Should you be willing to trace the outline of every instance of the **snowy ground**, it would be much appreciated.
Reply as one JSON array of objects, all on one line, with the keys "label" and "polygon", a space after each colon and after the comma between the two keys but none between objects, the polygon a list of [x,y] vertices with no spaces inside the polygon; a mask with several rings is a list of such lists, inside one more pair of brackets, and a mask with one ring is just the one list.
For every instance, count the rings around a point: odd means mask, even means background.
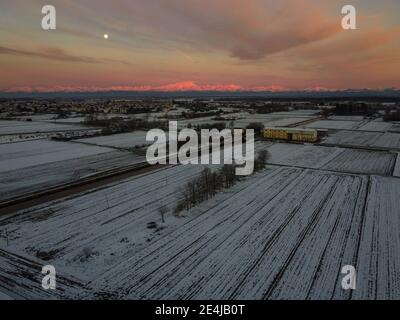
[{"label": "snowy ground", "polygon": [[38,133],[18,134],[4,135],[0,135],[0,144],[12,143],[19,142],[36,140],[43,139],[50,139],[54,137],[62,138],[74,138],[76,139],[80,137],[86,136],[96,135],[101,133],[101,129],[86,129],[84,130],[71,130],[59,132],[46,132]]},{"label": "snowy ground", "polygon": [[85,121],[85,117],[70,117],[72,118],[58,119],[51,119],[45,120],[46,122],[60,124],[77,124],[82,123]]},{"label": "snowy ground", "polygon": [[270,158],[267,163],[279,165],[285,165],[309,168],[320,168],[343,151],[343,149],[331,147],[322,147],[318,146],[297,144],[281,143],[276,143],[266,149],[270,152]]},{"label": "snowy ground", "polygon": [[400,177],[400,153],[397,153],[396,162],[393,174],[393,176],[398,177]]},{"label": "snowy ground", "polygon": [[142,163],[146,161],[145,156],[139,156],[129,152],[115,151],[112,150],[104,153],[84,156],[72,159],[40,164],[12,170],[7,170],[0,172],[0,201],[2,201],[40,191],[67,183],[73,182],[102,172],[138,163]]},{"label": "snowy ground", "polygon": [[14,300],[13,298],[4,293],[0,292],[0,301],[10,300]]},{"label": "snowy ground", "polygon": [[320,113],[320,110],[311,110],[303,109],[305,110],[300,109],[299,110],[287,111],[278,112],[270,113],[267,115],[278,116],[282,116],[286,117],[286,116],[290,117],[293,116],[298,117],[296,116],[303,117],[307,117],[317,115]]},{"label": "snowy ground", "polygon": [[38,165],[46,164],[63,160],[68,160],[81,157],[99,154],[108,152],[113,150],[105,147],[90,146],[76,143],[44,140],[36,140],[32,141],[7,144],[0,145],[0,172],[10,171]]},{"label": "snowy ground", "polygon": [[134,132],[117,134],[106,136],[102,136],[84,139],[75,140],[78,142],[82,142],[95,145],[102,146],[116,147],[125,148],[132,148],[136,146],[140,146],[150,144],[153,142],[146,142],[146,137],[147,131],[136,131]]},{"label": "snowy ground", "polygon": [[372,176],[366,206],[366,210],[362,227],[360,247],[356,265],[358,273],[357,288],[353,294],[353,299],[394,299],[398,300],[400,297],[400,240],[399,229],[400,225],[399,206],[400,190],[399,183],[399,179],[376,177]]},{"label": "snowy ground", "polygon": [[344,130],[333,134],[328,137],[323,143],[330,144],[340,145],[347,146],[354,146],[379,148],[390,149],[400,149],[400,134],[396,133],[365,132],[349,131]]},{"label": "snowy ground", "polygon": [[14,134],[27,133],[46,132],[63,131],[83,129],[87,129],[87,127],[82,126],[75,124],[57,124],[49,122],[36,122],[18,121],[0,120],[0,135]]},{"label": "snowy ground", "polygon": [[348,129],[354,129],[358,126],[359,122],[353,121],[347,121],[327,120],[319,120],[306,125],[304,126],[308,128],[319,129],[335,129],[339,130]]},{"label": "snowy ground", "polygon": [[271,119],[267,121],[264,121],[263,124],[267,127],[283,127],[296,124],[305,121],[313,119],[309,117],[300,118],[286,117],[285,118],[277,119]]},{"label": "snowy ground", "polygon": [[362,121],[364,120],[364,116],[329,116],[329,120],[349,121]]},{"label": "snowy ground", "polygon": [[389,130],[392,126],[392,123],[388,122],[371,121],[367,123],[358,128],[358,130],[371,131],[381,132],[385,132]]},{"label": "snowy ground", "polygon": [[33,121],[44,121],[53,119],[57,117],[59,115],[55,114],[35,114],[31,115],[19,116],[15,117],[16,119],[24,121],[28,119],[30,119]]},{"label": "snowy ground", "polygon": [[386,152],[374,151],[360,150],[344,149],[341,153],[330,161],[330,162],[323,166],[324,169],[345,172],[371,174],[377,174],[389,176],[392,174],[396,158],[396,154]]},{"label": "snowy ground", "polygon": [[269,164],[291,166],[305,168],[317,168],[347,173],[378,174],[388,176],[392,175],[396,157],[396,154],[388,152],[346,149],[337,147],[330,147],[284,143],[276,143],[271,145],[258,143],[255,148],[266,148],[270,154]]},{"label": "snowy ground", "polygon": [[395,133],[400,133],[400,124],[396,123],[393,123],[391,127],[388,131]]},{"label": "snowy ground", "polygon": [[262,115],[256,114],[257,115],[252,115],[243,119],[239,119],[235,121],[235,126],[245,128],[248,124],[253,123],[262,123],[266,127],[282,127],[296,124],[305,121],[312,119],[312,117],[289,117],[271,116],[271,114]]},{"label": "snowy ground", "polygon": [[[10,260],[28,259],[24,265],[18,264],[22,274],[12,273],[18,284],[14,289],[8,282],[0,285],[13,290],[26,297],[48,298],[48,293],[37,288],[41,285],[22,275],[27,274],[26,265],[54,264],[60,274],[68,275],[69,283],[74,279],[87,289],[75,290],[69,286],[56,294],[65,297],[113,297],[147,299],[236,299],[300,299],[399,298],[400,260],[398,254],[400,248],[398,206],[400,179],[334,173],[323,171],[281,167],[260,172],[188,212],[185,217],[177,218],[168,213],[166,224],[160,224],[159,207],[162,203],[171,208],[179,195],[175,190],[199,172],[201,166],[176,166],[114,184],[110,187],[36,207],[1,219],[0,277],[11,272]],[[358,271],[357,290],[353,293],[341,289],[341,267],[347,264],[355,265]],[[147,222],[156,221],[162,228],[154,230],[146,228]]]},{"label": "snowy ground", "polygon": [[64,142],[44,140],[36,140],[32,141],[7,144],[0,145],[0,201],[1,201],[46,189],[68,183],[102,172],[137,163],[146,162],[145,156],[136,155],[130,152],[116,151],[114,149],[70,142]]}]

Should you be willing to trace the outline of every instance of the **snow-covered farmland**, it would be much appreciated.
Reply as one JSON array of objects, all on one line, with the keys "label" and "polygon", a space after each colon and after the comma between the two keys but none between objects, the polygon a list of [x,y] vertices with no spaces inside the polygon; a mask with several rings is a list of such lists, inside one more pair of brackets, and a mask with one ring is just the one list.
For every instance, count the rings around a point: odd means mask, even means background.
[{"label": "snow-covered farmland", "polygon": [[45,120],[46,122],[60,124],[77,124],[84,123],[85,119],[85,117],[70,117],[72,118],[54,119]]},{"label": "snow-covered farmland", "polygon": [[0,292],[0,301],[11,300],[13,300],[11,297],[4,293]]},{"label": "snow-covered farmland", "polygon": [[329,136],[324,142],[326,144],[330,144],[347,146],[380,148],[387,149],[400,149],[400,134],[394,133],[367,132],[357,131],[348,131],[344,130],[335,133]]},{"label": "snow-covered farmland", "polygon": [[146,161],[145,157],[135,155],[129,152],[115,151],[110,151],[104,153],[84,156],[72,159],[40,164],[12,170],[8,170],[0,172],[0,201],[18,197],[82,179],[103,172],[138,163],[142,163]]},{"label": "snow-covered farmland", "polygon": [[359,124],[359,122],[353,121],[347,121],[327,120],[319,120],[306,125],[304,126],[308,128],[319,129],[334,129],[338,130],[349,129],[355,129]]},{"label": "snow-covered farmland", "polygon": [[101,133],[101,129],[86,129],[84,130],[71,130],[60,132],[46,132],[36,133],[20,134],[4,135],[0,135],[0,144],[28,141],[43,139],[50,139],[54,137],[61,138],[61,137],[66,138],[74,138],[76,139],[80,137],[86,136],[96,135]]},{"label": "snow-covered farmland", "polygon": [[349,146],[367,146],[377,139],[378,136],[382,134],[379,133],[371,132],[349,131],[343,130],[330,135],[325,141],[324,143],[329,144],[333,144]]},{"label": "snow-covered farmland", "polygon": [[389,122],[370,121],[370,122],[367,123],[358,128],[358,130],[365,131],[381,132],[385,132],[389,130],[392,126],[393,125]]},{"label": "snow-covered farmland", "polygon": [[[279,168],[266,170],[248,178],[187,213],[186,217],[177,218],[168,213],[166,223],[154,230],[146,229],[147,222],[160,221],[158,210],[161,203],[173,208],[177,197],[176,189],[200,171],[202,166],[174,166],[67,199],[57,201],[1,218],[0,223],[1,240],[0,251],[0,277],[11,274],[15,281],[0,283],[7,290],[24,297],[48,298],[49,292],[35,288],[40,282],[30,282],[28,266],[33,263],[54,264],[59,273],[75,279],[84,288],[78,291],[68,288],[60,293],[64,297],[113,297],[147,299],[232,299],[307,298],[311,299],[388,298],[400,298],[398,282],[400,278],[398,200],[400,196],[400,180],[293,168]],[[357,265],[358,277],[356,295],[342,289],[340,270],[346,264]],[[23,257],[27,260],[22,264],[14,261],[15,257]],[[371,179],[371,187],[367,198],[368,183]],[[7,229],[8,240],[3,239]],[[366,197],[368,205],[364,211]]]},{"label": "snow-covered farmland", "polygon": [[400,133],[400,124],[396,123],[393,123],[389,130],[388,131],[395,133]]},{"label": "snow-covered farmland", "polygon": [[14,118],[17,119],[20,121],[25,121],[29,119],[33,121],[43,121],[55,119],[58,115],[56,114],[32,114],[30,115],[18,116]]},{"label": "snow-covered farmland", "polygon": [[287,118],[275,119],[270,118],[272,119],[263,122],[264,125],[270,127],[283,127],[292,125],[292,126],[296,124],[307,120],[311,120],[313,118],[306,118],[308,117],[302,118],[285,117]]},{"label": "snow-covered farmland", "polygon": [[312,116],[317,115],[322,111],[318,110],[298,109],[300,110],[286,111],[269,113],[268,115],[273,116],[280,116],[299,117],[308,117]]},{"label": "snow-covered farmland", "polygon": [[133,132],[103,136],[96,137],[76,140],[78,142],[82,142],[95,145],[112,147],[127,148],[132,148],[136,146],[140,146],[150,144],[153,142],[146,142],[146,137],[147,131],[137,131]]},{"label": "snow-covered farmland", "polygon": [[337,116],[329,116],[328,119],[330,120],[347,121],[362,121],[364,120],[364,116],[355,116],[357,115],[349,116],[339,116],[335,115]]},{"label": "snow-covered farmland", "polygon": [[18,143],[4,144],[0,145],[0,172],[15,170],[33,166],[46,164],[63,160],[68,160],[86,156],[99,154],[111,151],[113,150],[111,149],[103,147],[91,146],[69,142],[60,142],[45,140],[37,140],[33,141],[23,142]]},{"label": "snow-covered farmland", "polygon": [[115,151],[114,149],[70,142],[63,142],[44,140],[33,141],[5,144],[0,145],[0,201],[17,197],[75,181],[102,172],[133,164],[145,162],[146,160],[144,156],[136,155],[130,152]]},{"label": "snow-covered farmland", "polygon": [[361,233],[360,250],[358,255],[356,264],[357,268],[357,288],[353,294],[353,299],[400,299],[400,237],[399,233],[400,221],[399,209],[400,189],[399,179],[378,177],[372,176],[370,184],[369,193],[367,198],[365,216]]},{"label": "snow-covered farmland", "polygon": [[320,168],[343,151],[343,149],[331,147],[325,147],[309,145],[282,143],[276,143],[266,149],[270,152],[270,158],[267,162],[271,164],[292,166],[310,168]]},{"label": "snow-covered farmland", "polygon": [[363,150],[344,149],[341,153],[331,160],[330,162],[323,166],[324,169],[345,172],[370,174],[391,175],[396,159],[396,154],[387,152]]},{"label": "snow-covered farmland", "polygon": [[400,134],[396,133],[384,133],[379,135],[375,141],[374,141],[372,146],[378,147],[392,149],[390,148],[396,149],[400,149]]},{"label": "snow-covered farmland", "polygon": [[393,176],[398,177],[400,177],[400,153],[397,153],[396,162],[395,167],[393,172]]},{"label": "snow-covered farmland", "polygon": [[301,116],[291,115],[291,113],[286,113],[289,115],[281,115],[278,113],[271,114],[254,114],[244,117],[246,118],[235,120],[235,127],[241,127],[245,128],[248,124],[253,123],[261,123],[265,126],[272,127],[278,127],[293,126],[299,123],[309,120],[313,119],[314,117],[307,115]]},{"label": "snow-covered farmland", "polygon": [[38,122],[18,121],[0,120],[0,135],[16,134],[25,133],[48,132],[65,131],[82,129],[81,130],[89,129],[86,127],[75,124],[59,124],[48,122]]},{"label": "snow-covered farmland", "polygon": [[272,145],[264,145],[260,142],[256,144],[256,149],[266,148],[270,154],[268,162],[270,164],[308,168],[317,168],[347,173],[357,173],[370,174],[391,175],[395,164],[396,154],[380,151],[358,150],[347,149],[336,147],[329,147],[309,145],[282,143],[276,143]]}]

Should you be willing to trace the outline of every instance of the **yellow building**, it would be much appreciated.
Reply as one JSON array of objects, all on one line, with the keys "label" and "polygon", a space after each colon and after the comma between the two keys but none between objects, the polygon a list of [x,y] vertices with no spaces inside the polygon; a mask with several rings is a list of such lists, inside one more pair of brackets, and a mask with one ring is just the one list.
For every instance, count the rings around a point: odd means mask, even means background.
[{"label": "yellow building", "polygon": [[276,127],[264,128],[264,137],[270,139],[276,139],[292,141],[305,142],[316,142],[318,139],[318,134],[317,130],[311,129],[307,129]]}]

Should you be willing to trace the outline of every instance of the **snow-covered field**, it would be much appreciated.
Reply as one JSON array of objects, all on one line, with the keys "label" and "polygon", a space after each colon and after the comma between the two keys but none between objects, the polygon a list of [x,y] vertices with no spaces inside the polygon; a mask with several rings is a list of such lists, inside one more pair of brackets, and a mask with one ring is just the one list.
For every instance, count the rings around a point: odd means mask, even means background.
[{"label": "snow-covered field", "polygon": [[396,123],[395,124],[394,122],[388,131],[396,133],[400,133],[400,124]]},{"label": "snow-covered field", "polygon": [[[35,263],[53,264],[60,274],[77,281],[85,289],[75,290],[71,288],[56,293],[65,297],[94,298],[98,297],[152,299],[261,299],[276,298],[280,299],[303,298],[315,299],[384,298],[400,298],[399,281],[400,277],[398,200],[400,196],[400,179],[334,173],[325,171],[282,167],[263,171],[240,182],[234,187],[193,209],[185,217],[177,218],[168,213],[165,224],[161,224],[158,209],[162,203],[172,209],[178,195],[176,190],[200,171],[202,166],[175,166],[121,182],[74,197],[43,205],[0,219],[1,242],[0,247],[0,277],[9,274],[13,267],[14,288],[6,282],[0,285],[25,297],[48,298],[49,292],[35,288],[41,284],[26,276],[28,266]],[[353,292],[342,290],[340,269],[346,264],[357,265],[357,289]],[[146,224],[153,221],[159,223],[159,229],[147,229]],[[11,264],[17,257],[27,259],[24,264]],[[3,235],[8,233],[8,245]],[[364,212],[365,200],[368,204]]]},{"label": "snow-covered field", "polygon": [[373,142],[373,146],[379,147],[386,148],[400,149],[400,134],[396,133],[384,133],[380,135],[379,135],[375,141]]},{"label": "snow-covered field", "polygon": [[6,144],[0,145],[0,201],[43,190],[47,188],[52,187],[71,182],[105,171],[146,161],[145,156],[139,156],[129,152],[115,151],[114,149],[70,142],[63,142],[43,140],[32,141]]},{"label": "snow-covered field", "polygon": [[400,153],[397,153],[396,162],[395,167],[393,172],[393,176],[398,177],[400,177]]},{"label": "snow-covered field", "polygon": [[4,293],[0,292],[0,301],[11,300],[13,300],[13,298]]},{"label": "snow-covered field", "polygon": [[270,158],[267,163],[279,165],[285,165],[309,168],[320,168],[343,151],[343,149],[331,147],[324,147],[318,146],[297,144],[281,143],[276,143],[271,146],[266,148],[270,154]]},{"label": "snow-covered field", "polygon": [[369,193],[367,199],[365,216],[363,222],[361,235],[360,248],[356,264],[357,266],[357,288],[353,294],[353,299],[394,299],[398,300],[400,296],[400,238],[399,233],[400,221],[399,210],[400,188],[399,179],[378,177],[372,176],[370,183]]},{"label": "snow-covered field", "polygon": [[348,146],[374,147],[378,148],[395,149],[400,149],[400,134],[394,133],[367,132],[348,131],[344,130],[335,133],[329,136],[323,143],[330,144],[334,144]]},{"label": "snow-covered field", "polygon": [[358,128],[358,130],[364,131],[368,131],[385,132],[389,130],[392,126],[392,123],[388,122],[371,121],[367,123]]},{"label": "snow-covered field", "polygon": [[316,168],[348,173],[377,174],[391,176],[396,158],[396,154],[387,152],[363,150],[355,150],[336,147],[329,147],[309,145],[282,143],[276,143],[272,145],[266,145],[264,146],[260,143],[256,143],[256,149],[266,148],[270,154],[269,164],[299,167],[302,168]]},{"label": "snow-covered field", "polygon": [[70,138],[77,138],[85,136],[95,135],[101,133],[101,129],[87,129],[83,130],[71,130],[59,132],[48,132],[36,133],[20,134],[4,135],[0,135],[0,144],[12,143],[19,142],[36,140],[43,139],[51,139],[52,137],[56,137],[61,138],[59,137]]},{"label": "snow-covered field", "polygon": [[129,152],[115,151],[111,151],[113,150],[99,154],[89,155],[67,160],[61,160],[49,163],[44,163],[12,170],[7,170],[0,172],[0,201],[2,201],[40,191],[67,183],[73,182],[83,178],[103,172],[138,163],[146,162],[145,157],[135,155]]},{"label": "snow-covered field", "polygon": [[361,150],[344,149],[341,153],[330,161],[330,162],[323,166],[324,169],[331,170],[354,173],[374,174],[387,175],[391,176],[396,159],[396,155],[388,152]]},{"label": "snow-covered field", "polygon": [[364,116],[329,116],[328,119],[331,120],[348,121],[362,121],[364,120]]},{"label": "snow-covered field", "polygon": [[24,121],[28,119],[30,119],[33,121],[44,121],[54,119],[59,115],[56,114],[35,114],[31,115],[17,116],[16,119]]},{"label": "snow-covered field", "polygon": [[261,123],[265,126],[272,127],[276,127],[294,125],[301,122],[313,119],[312,114],[293,114],[289,112],[287,113],[282,113],[276,112],[278,113],[258,114],[251,114],[241,119],[235,121],[235,127],[241,127],[245,128],[248,124],[253,123]]},{"label": "snow-covered field", "polygon": [[75,140],[78,142],[82,142],[102,146],[116,147],[125,148],[132,148],[136,146],[139,146],[151,144],[153,142],[146,142],[146,137],[147,131],[136,131],[127,133],[117,134],[106,136],[102,136],[84,139]]},{"label": "snow-covered field", "polygon": [[70,124],[77,124],[82,123],[85,121],[85,117],[70,117],[72,118],[58,119],[51,119],[45,120],[46,122],[60,124],[65,124],[63,123]]},{"label": "snow-covered field", "polygon": [[313,119],[309,117],[299,118],[287,117],[285,118],[278,119],[274,119],[268,120],[263,122],[264,125],[270,127],[283,127],[296,124],[305,121]]},{"label": "snow-covered field", "polygon": [[270,113],[267,115],[274,116],[285,116],[292,117],[290,116],[299,117],[308,117],[312,116],[317,115],[320,113],[320,110],[311,110],[303,109],[305,110],[298,109],[300,110],[286,111]]},{"label": "snow-covered field", "polygon": [[335,144],[349,146],[367,146],[378,137],[382,133],[367,132],[349,131],[343,130],[330,135],[324,142],[328,144]]},{"label": "snow-covered field", "polygon": [[36,122],[18,121],[0,120],[0,135],[16,134],[25,133],[47,132],[75,130],[81,129],[84,130],[89,128],[80,125],[74,124],[59,124],[48,122]]},{"label": "snow-covered field", "polygon": [[33,141],[5,144],[0,145],[0,172],[15,170],[33,166],[46,164],[63,160],[68,160],[86,156],[99,154],[111,151],[113,150],[111,149],[103,147],[91,146],[69,142],[63,142],[44,140],[37,140]]},{"label": "snow-covered field", "polygon": [[353,121],[347,121],[327,120],[319,120],[306,125],[304,126],[308,128],[319,129],[335,129],[339,130],[348,129],[355,129],[359,124],[359,122]]}]

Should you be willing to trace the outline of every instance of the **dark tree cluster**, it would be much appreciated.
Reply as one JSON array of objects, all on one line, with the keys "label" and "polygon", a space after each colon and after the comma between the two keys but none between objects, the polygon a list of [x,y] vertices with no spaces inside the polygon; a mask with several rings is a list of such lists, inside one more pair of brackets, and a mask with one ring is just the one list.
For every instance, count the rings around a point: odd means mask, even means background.
[{"label": "dark tree cluster", "polygon": [[117,117],[109,119],[99,119],[93,115],[91,115],[86,117],[84,123],[87,125],[99,127],[103,127],[103,134],[121,133],[126,132],[130,132],[138,130],[148,130],[156,128],[167,130],[169,124],[165,121],[151,121],[144,119],[138,119],[136,118],[127,120]]},{"label": "dark tree cluster", "polygon": [[338,115],[371,115],[375,112],[374,107],[368,104],[364,103],[360,103],[348,102],[349,103],[345,103],[337,104],[336,107],[332,110],[333,114]]},{"label": "dark tree cluster", "polygon": [[[236,165],[231,165],[225,164],[218,170],[212,171],[208,168],[206,168],[201,172],[199,176],[185,184],[179,191],[181,197],[175,209],[175,213],[178,213],[184,210],[188,210],[205,201],[215,196],[218,191],[230,188],[235,185],[239,178],[236,174]],[[254,162],[254,172],[262,170],[265,168],[269,155],[268,151],[262,149],[258,154]]]},{"label": "dark tree cluster", "polygon": [[247,129],[253,129],[255,134],[257,135],[261,134],[264,130],[264,124],[259,122],[252,122],[254,123],[250,123],[246,128]]},{"label": "dark tree cluster", "polygon": [[200,175],[187,183],[181,188],[180,192],[182,199],[178,203],[175,212],[177,213],[183,210],[187,210],[213,197],[219,190],[233,186],[236,182],[238,178],[235,174],[235,165],[224,165],[220,170],[212,171],[208,168],[205,168],[200,174]]},{"label": "dark tree cluster", "polygon": [[386,110],[385,113],[384,118],[383,116],[384,121],[400,121],[400,109],[397,109],[393,110]]},{"label": "dark tree cluster", "polygon": [[192,128],[196,130],[196,131],[200,131],[201,129],[205,129],[209,130],[216,129],[220,131],[226,129],[226,123],[222,122],[217,122],[219,123],[207,124],[203,124],[193,125],[189,123],[188,128]]}]

